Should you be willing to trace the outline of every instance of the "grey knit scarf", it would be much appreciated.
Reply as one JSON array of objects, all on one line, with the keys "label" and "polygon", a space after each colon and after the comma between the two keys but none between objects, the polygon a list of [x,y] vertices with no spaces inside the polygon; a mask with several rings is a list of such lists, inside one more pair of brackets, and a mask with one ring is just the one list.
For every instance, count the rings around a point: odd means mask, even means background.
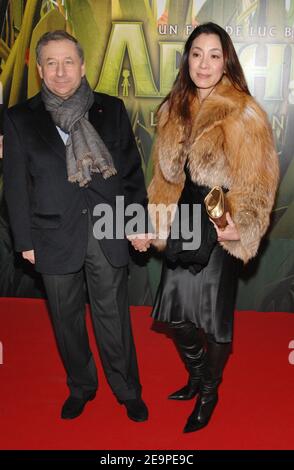
[{"label": "grey knit scarf", "polygon": [[68,181],[73,182],[78,182],[81,187],[87,185],[91,180],[91,175],[98,172],[106,179],[117,173],[113,163],[112,157],[101,138],[96,131],[87,118],[89,110],[94,102],[94,94],[84,76],[79,87],[72,96],[65,100],[52,93],[42,81],[41,95],[46,109],[50,114],[56,126],[57,126],[69,135],[66,145],[66,163],[67,167]]}]

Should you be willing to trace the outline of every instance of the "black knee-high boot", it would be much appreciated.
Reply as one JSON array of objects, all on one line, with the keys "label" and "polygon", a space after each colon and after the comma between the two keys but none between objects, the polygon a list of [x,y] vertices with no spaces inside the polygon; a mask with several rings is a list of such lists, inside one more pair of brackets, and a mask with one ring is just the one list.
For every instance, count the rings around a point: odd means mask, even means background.
[{"label": "black knee-high boot", "polygon": [[218,388],[222,380],[223,371],[231,350],[231,343],[218,343],[214,341],[212,337],[207,335],[207,344],[206,363],[204,369],[203,377],[201,383],[200,392],[192,413],[188,419],[184,431],[186,433],[196,431],[207,425],[212,415],[218,400]]},{"label": "black knee-high boot", "polygon": [[193,323],[189,322],[182,322],[178,323],[171,323],[170,325],[174,334],[174,340],[181,354],[183,360],[189,372],[189,379],[187,385],[168,396],[169,399],[178,400],[189,400],[196,396],[199,391],[200,383],[203,370],[205,353],[204,350],[202,337],[199,331]]}]

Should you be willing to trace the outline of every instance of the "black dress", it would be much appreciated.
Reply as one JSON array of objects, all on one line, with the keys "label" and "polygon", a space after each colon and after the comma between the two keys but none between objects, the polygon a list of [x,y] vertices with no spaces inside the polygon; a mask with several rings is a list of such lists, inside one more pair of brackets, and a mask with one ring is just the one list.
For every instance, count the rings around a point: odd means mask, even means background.
[{"label": "black dress", "polygon": [[[152,313],[152,317],[156,320],[164,322],[190,321],[207,333],[212,334],[216,342],[228,342],[232,341],[234,310],[238,279],[238,273],[241,263],[227,252],[216,242],[211,252],[207,265],[194,275],[186,266],[179,262],[172,263],[165,259],[163,265],[160,284],[156,296]],[[204,199],[210,188],[196,185],[192,181],[187,173],[186,183],[178,204],[195,202],[201,205],[201,216],[203,224],[211,224],[205,210]]]}]

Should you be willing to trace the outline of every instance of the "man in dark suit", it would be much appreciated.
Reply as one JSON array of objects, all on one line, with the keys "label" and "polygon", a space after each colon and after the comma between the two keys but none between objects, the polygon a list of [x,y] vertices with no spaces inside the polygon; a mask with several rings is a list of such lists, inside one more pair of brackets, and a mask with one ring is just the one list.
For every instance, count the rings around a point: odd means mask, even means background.
[{"label": "man in dark suit", "polygon": [[[61,418],[72,419],[80,415],[88,401],[94,399],[98,383],[96,368],[89,345],[85,321],[84,274],[87,283],[94,329],[105,374],[112,390],[119,402],[125,405],[128,417],[135,421],[145,421],[148,417],[148,410],[142,399],[135,349],[130,323],[127,290],[128,239],[124,236],[98,240],[92,233],[95,225],[94,208],[105,203],[116,214],[116,196],[124,197],[126,204],[137,203],[146,208],[147,202],[144,180],[139,156],[128,117],[122,101],[104,94],[93,93],[86,79],[83,52],[77,40],[63,31],[48,32],[39,40],[36,51],[38,71],[42,80],[41,93],[26,101],[7,110],[4,129],[4,186],[16,251],[21,252],[24,258],[35,265],[35,269],[42,274],[57,342],[66,372],[70,394],[62,407]],[[151,241],[143,237],[131,241],[137,250],[145,252]]]}]

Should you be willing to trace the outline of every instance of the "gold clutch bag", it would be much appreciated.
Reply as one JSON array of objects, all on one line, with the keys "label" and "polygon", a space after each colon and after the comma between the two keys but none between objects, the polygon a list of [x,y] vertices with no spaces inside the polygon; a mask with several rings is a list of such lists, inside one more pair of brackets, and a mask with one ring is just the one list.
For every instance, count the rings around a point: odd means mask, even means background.
[{"label": "gold clutch bag", "polygon": [[229,212],[228,202],[227,201],[223,189],[219,186],[214,186],[211,190],[207,195],[204,200],[206,210],[209,216],[214,222],[218,227],[222,229],[226,227],[227,223],[226,216],[226,212]]}]

